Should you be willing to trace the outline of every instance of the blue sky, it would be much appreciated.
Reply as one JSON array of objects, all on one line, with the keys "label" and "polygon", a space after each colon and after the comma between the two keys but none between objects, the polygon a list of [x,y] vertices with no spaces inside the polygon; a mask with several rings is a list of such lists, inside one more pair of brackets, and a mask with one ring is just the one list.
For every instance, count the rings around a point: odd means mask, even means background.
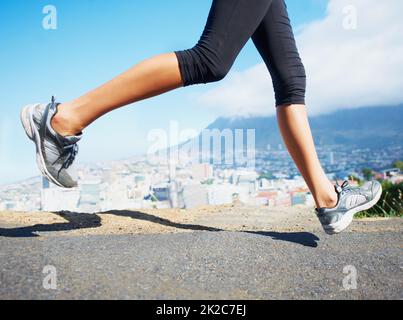
[{"label": "blue sky", "polygon": [[[70,100],[99,85],[145,58],[164,52],[189,48],[195,44],[202,32],[212,0],[201,0],[197,1],[181,0],[166,1],[162,0],[118,0],[114,1],[98,0],[49,0],[45,1],[3,0],[0,4],[0,40],[2,44],[0,57],[0,184],[37,175],[33,144],[27,140],[19,123],[19,109],[25,104],[37,102],[47,102],[53,93],[59,101]],[[148,130],[155,128],[167,128],[170,120],[178,121],[180,127],[200,130],[216,118],[219,114],[198,104],[192,97],[218,85],[210,84],[181,89],[116,111],[104,117],[89,127],[81,144],[80,160],[85,161],[117,159],[145,151],[148,145],[146,139]],[[312,21],[325,17],[327,0],[287,0],[288,9],[295,30]],[[242,71],[262,61],[252,44],[248,43],[236,61],[233,71]],[[43,7],[50,4],[57,8],[58,18],[58,30],[42,29]]]}]

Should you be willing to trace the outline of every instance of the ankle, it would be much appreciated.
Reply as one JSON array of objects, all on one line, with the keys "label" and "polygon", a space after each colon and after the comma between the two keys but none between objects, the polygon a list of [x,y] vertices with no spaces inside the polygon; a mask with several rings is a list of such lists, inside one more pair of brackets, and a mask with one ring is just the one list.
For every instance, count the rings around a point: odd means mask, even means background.
[{"label": "ankle", "polygon": [[62,136],[67,136],[76,135],[84,129],[79,123],[76,119],[71,107],[67,104],[60,104],[57,108],[57,112],[53,117],[51,121],[51,126],[56,132]]},{"label": "ankle", "polygon": [[318,208],[332,208],[336,206],[338,201],[338,196],[333,186],[333,190],[329,190],[329,191],[316,197],[316,204]]}]

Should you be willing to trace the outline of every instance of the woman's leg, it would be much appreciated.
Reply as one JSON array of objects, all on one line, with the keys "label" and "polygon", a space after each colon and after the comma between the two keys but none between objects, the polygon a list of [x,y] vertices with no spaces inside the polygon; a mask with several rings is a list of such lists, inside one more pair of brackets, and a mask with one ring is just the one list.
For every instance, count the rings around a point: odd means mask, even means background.
[{"label": "woman's leg", "polygon": [[52,121],[53,128],[60,134],[64,136],[73,135],[81,131],[95,120],[106,113],[122,106],[150,97],[157,95],[182,86],[182,81],[177,59],[175,53],[170,53],[157,56],[142,62],[107,83],[75,100],[59,105],[58,110]]},{"label": "woman's leg", "polygon": [[334,187],[325,174],[317,155],[309,124],[305,105],[291,104],[289,105],[278,106],[277,111],[278,121],[281,133],[287,147],[293,159],[306,182],[314,198],[318,208],[327,207],[334,207],[337,203],[337,195]]},{"label": "woman's leg", "polygon": [[53,127],[60,135],[70,135],[81,131],[96,119],[108,112],[125,105],[166,92],[179,87],[200,83],[206,83],[221,80],[228,72],[237,56],[242,48],[250,38],[264,17],[273,0],[213,0],[212,5],[204,31],[198,43],[194,48],[158,56],[145,61],[139,64],[111,81],[75,100],[58,106],[58,111],[51,122]]},{"label": "woman's leg", "polygon": [[335,206],[337,202],[337,195],[334,187],[326,176],[318,158],[310,128],[305,103],[305,95],[306,79],[304,67],[299,56],[284,0],[274,0],[265,17],[252,38],[271,74],[275,91],[278,121],[281,133],[288,150],[312,193],[318,208]]}]

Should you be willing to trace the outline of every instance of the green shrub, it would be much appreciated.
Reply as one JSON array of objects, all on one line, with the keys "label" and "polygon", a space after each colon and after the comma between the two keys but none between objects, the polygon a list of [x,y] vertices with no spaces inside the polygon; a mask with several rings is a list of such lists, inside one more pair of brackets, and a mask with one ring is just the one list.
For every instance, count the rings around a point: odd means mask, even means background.
[{"label": "green shrub", "polygon": [[403,217],[403,182],[398,184],[394,184],[389,181],[385,180],[386,181],[381,181],[383,190],[382,194],[380,199],[376,205],[370,209],[362,212],[357,215],[357,217],[394,217]]}]

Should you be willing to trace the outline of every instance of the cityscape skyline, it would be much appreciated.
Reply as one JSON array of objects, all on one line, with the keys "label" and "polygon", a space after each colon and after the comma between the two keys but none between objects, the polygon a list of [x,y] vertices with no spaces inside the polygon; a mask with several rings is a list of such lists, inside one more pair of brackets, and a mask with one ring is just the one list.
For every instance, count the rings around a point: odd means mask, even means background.
[{"label": "cityscape skyline", "polygon": [[[313,206],[313,198],[288,153],[283,147],[279,145],[256,153],[255,167],[244,167],[235,165],[203,163],[186,156],[186,152],[181,155],[182,162],[173,165],[156,155],[154,159],[149,155],[118,161],[81,165],[77,166],[78,188],[68,189],[59,188],[51,184],[44,178],[37,177],[13,184],[0,186],[0,210],[29,211],[74,211],[91,213],[122,209],[161,208],[181,208],[186,209],[200,206],[229,204],[237,202],[253,206],[288,206],[300,204]],[[372,150],[367,148],[346,150],[343,146],[318,146],[318,154],[328,176],[332,181],[349,179],[352,175],[357,179],[364,180],[362,169],[371,168],[376,173],[375,178],[388,179],[394,183],[403,182],[403,175],[398,169],[391,170],[392,163],[403,158],[403,146],[393,146]]]}]

